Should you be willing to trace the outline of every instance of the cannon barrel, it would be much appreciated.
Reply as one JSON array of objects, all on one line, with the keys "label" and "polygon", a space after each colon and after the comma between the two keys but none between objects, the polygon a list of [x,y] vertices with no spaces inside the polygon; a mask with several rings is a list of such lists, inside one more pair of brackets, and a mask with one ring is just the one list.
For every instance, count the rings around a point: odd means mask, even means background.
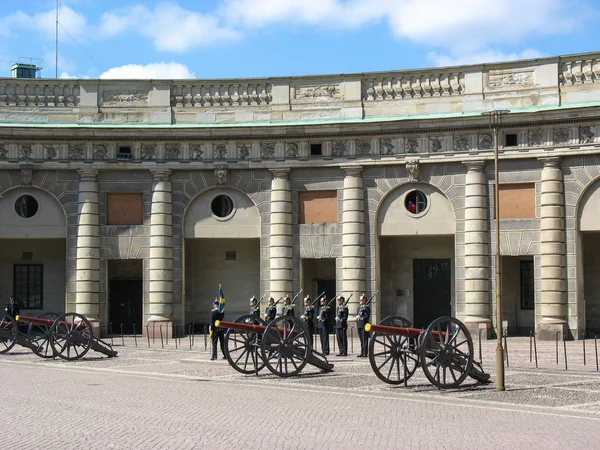
[{"label": "cannon barrel", "polygon": [[382,334],[397,335],[405,337],[416,338],[426,330],[409,327],[405,328],[392,326],[371,324],[370,324],[365,324],[365,331],[370,332],[374,332]]},{"label": "cannon barrel", "polygon": [[244,331],[252,333],[263,333],[267,326],[261,325],[255,325],[247,323],[243,323],[222,321],[217,320],[214,325],[218,328],[228,329],[232,329],[240,331]]},{"label": "cannon barrel", "polygon": [[17,321],[21,321],[31,323],[38,325],[47,326],[51,326],[54,322],[54,320],[25,316],[19,315],[15,317],[16,322]]}]

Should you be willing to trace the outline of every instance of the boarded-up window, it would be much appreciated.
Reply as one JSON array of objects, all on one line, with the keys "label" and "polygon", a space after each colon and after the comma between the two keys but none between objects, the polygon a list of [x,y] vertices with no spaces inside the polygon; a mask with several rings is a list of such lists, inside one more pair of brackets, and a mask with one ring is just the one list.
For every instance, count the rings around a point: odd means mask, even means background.
[{"label": "boarded-up window", "polygon": [[298,198],[299,202],[299,207],[298,220],[300,224],[323,223],[337,223],[337,191],[306,191],[304,192],[299,192]]},{"label": "boarded-up window", "polygon": [[143,194],[139,193],[107,193],[107,225],[139,225],[143,224]]},{"label": "boarded-up window", "polygon": [[502,184],[499,186],[500,208],[500,215],[501,219],[516,219],[535,218],[535,185],[528,183],[526,184]]}]

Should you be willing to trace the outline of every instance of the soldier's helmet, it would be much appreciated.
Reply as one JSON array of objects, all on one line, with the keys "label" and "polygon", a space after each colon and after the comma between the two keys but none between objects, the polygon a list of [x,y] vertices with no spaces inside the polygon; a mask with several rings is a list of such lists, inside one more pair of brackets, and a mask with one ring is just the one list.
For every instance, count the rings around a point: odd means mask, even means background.
[{"label": "soldier's helmet", "polygon": [[305,299],[304,297],[304,302],[310,302],[311,298],[310,300],[310,295],[306,295]]},{"label": "soldier's helmet", "polygon": [[269,303],[273,303],[274,302],[274,298],[273,297],[269,298],[268,304]]},{"label": "soldier's helmet", "polygon": [[364,294],[363,293],[360,297],[360,301],[366,300],[366,295]]},{"label": "soldier's helmet", "polygon": [[284,298],[284,302],[291,302],[291,300],[289,296],[287,296]]},{"label": "soldier's helmet", "polygon": [[214,305],[218,305],[219,303],[219,299],[215,298],[213,302]]},{"label": "soldier's helmet", "polygon": [[337,300],[339,301],[337,302],[341,301],[344,301],[345,299],[343,295],[340,295]]},{"label": "soldier's helmet", "polygon": [[14,297],[10,296],[12,297],[9,297],[9,302],[12,301],[14,301]]},{"label": "soldier's helmet", "polygon": [[256,297],[254,296],[253,295],[250,299],[250,303],[257,301]]},{"label": "soldier's helmet", "polygon": [[327,302],[327,300],[325,296],[320,299],[320,303],[322,303],[322,304]]}]

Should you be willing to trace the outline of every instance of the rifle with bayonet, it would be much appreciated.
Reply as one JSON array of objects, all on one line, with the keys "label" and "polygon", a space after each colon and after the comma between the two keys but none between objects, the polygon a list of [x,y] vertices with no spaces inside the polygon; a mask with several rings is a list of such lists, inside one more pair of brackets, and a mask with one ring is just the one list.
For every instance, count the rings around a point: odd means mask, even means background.
[{"label": "rifle with bayonet", "polygon": [[343,305],[344,307],[348,305],[349,302],[353,295],[354,295],[355,291],[354,290],[348,298]]},{"label": "rifle with bayonet", "polygon": [[379,290],[377,290],[369,299],[365,304],[365,306],[368,306],[379,292]]},{"label": "rifle with bayonet", "polygon": [[325,296],[325,291],[323,291],[320,295],[315,298],[315,299],[311,304],[311,306],[315,306],[315,305],[321,298]]}]

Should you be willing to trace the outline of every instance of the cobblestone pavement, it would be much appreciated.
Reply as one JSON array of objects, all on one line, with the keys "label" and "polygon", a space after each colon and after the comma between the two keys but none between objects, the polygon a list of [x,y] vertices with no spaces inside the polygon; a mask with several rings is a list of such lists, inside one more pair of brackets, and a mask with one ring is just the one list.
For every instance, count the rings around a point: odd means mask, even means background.
[{"label": "cobblestone pavement", "polygon": [[[132,338],[125,338],[125,347],[118,338],[114,340],[119,357],[110,359],[92,351],[81,361],[44,360],[18,345],[0,358],[3,389],[5,439],[0,448],[35,449],[177,449],[226,448],[237,449],[370,448],[393,449],[402,447],[419,448],[555,448],[598,447],[597,431],[600,426],[600,373],[596,372],[594,340],[588,340],[584,367],[582,341],[567,342],[567,371],[564,364],[563,343],[559,342],[559,361],[556,365],[556,342],[537,342],[539,369],[529,359],[529,339],[512,337],[508,340],[509,366],[506,370],[506,392],[496,392],[493,384],[479,385],[466,381],[461,389],[442,391],[432,387],[419,370],[409,382],[408,388],[385,385],[372,373],[368,360],[351,356],[329,358],[335,365],[334,373],[322,374],[308,365],[299,377],[284,379],[262,372],[258,377],[241,375],[230,368],[226,361],[210,361],[201,337],[189,350],[189,341],[183,339],[176,350],[173,339],[162,349],[159,339],[150,344],[138,337],[138,349]],[[483,367],[493,376],[496,341],[483,341],[482,346]],[[478,358],[478,339],[474,344]]]}]

